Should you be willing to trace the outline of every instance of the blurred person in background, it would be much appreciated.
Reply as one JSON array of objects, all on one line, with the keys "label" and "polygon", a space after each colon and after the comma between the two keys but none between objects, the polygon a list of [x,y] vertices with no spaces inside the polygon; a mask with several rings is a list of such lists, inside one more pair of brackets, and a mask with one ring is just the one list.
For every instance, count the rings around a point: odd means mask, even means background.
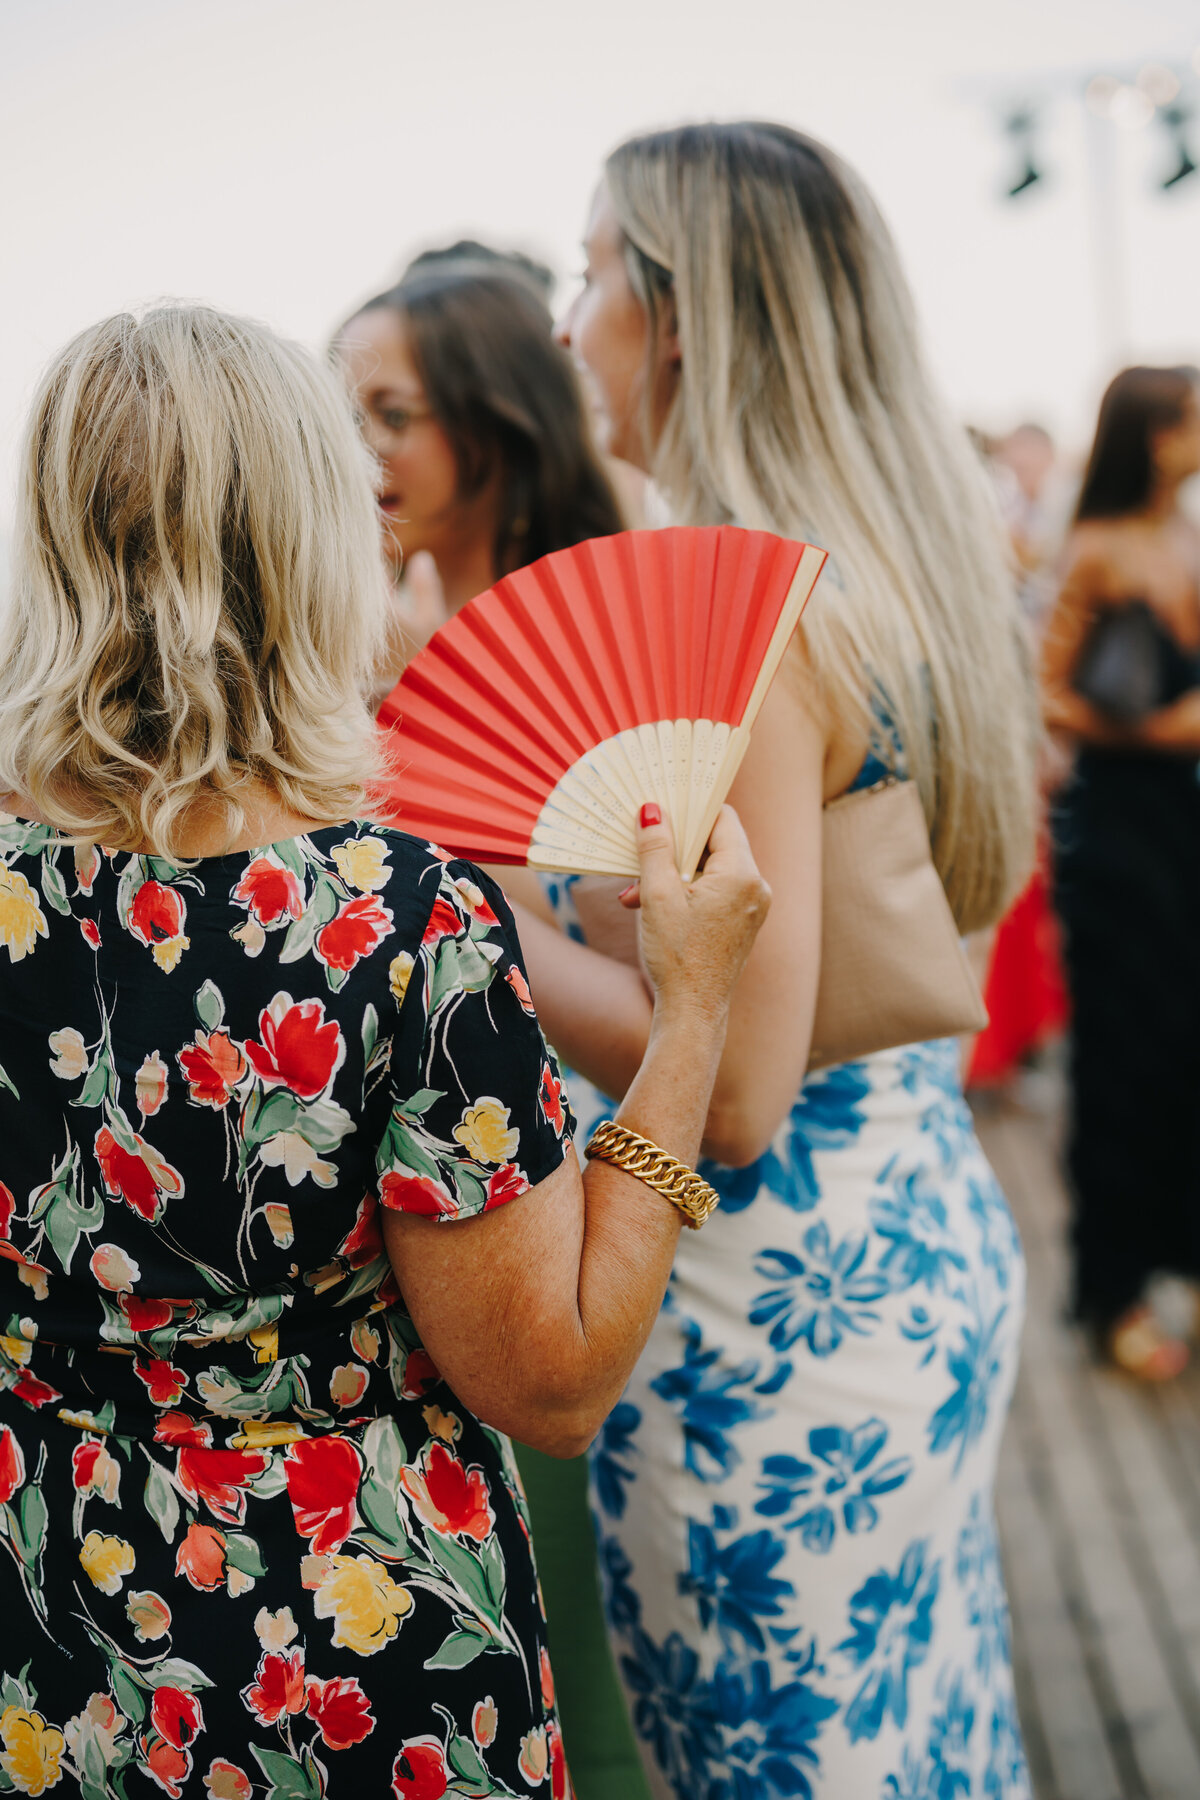
[{"label": "blurred person in background", "polygon": [[[654,1795],[815,1795],[834,1800],[928,1791],[1027,1800],[1029,1790],[1014,1701],[990,1494],[1022,1318],[1023,1266],[1010,1212],[972,1132],[953,1041],[892,1050],[806,1076],[820,957],[822,803],[907,772],[924,795],[937,865],[961,929],[990,925],[1024,877],[1032,852],[1035,705],[1031,671],[993,500],[966,442],[931,391],[901,270],[885,226],[857,176],[821,145],[781,125],[733,124],[682,128],[631,140],[609,157],[587,230],[585,286],[560,327],[598,399],[603,447],[649,471],[682,524],[736,523],[826,544],[833,561],[758,718],[735,788],[774,892],[772,916],[741,981],[705,1137],[721,1208],[677,1255],[669,1296],[639,1367],[592,1452],[593,1487],[609,1625]],[[633,945],[620,960],[618,884],[508,872],[537,993],[589,1124],[626,1088],[649,1024]]]},{"label": "blurred person in background", "polygon": [[[1073,1192],[1074,1308],[1116,1363],[1149,1381],[1178,1375],[1188,1359],[1188,1345],[1166,1329],[1144,1298],[1147,1280],[1156,1270],[1200,1277],[1200,842],[1200,531],[1180,510],[1180,489],[1200,468],[1200,372],[1183,368],[1128,368],[1114,379],[1103,399],[1079,498],[1063,579],[1043,641],[1046,722],[1075,748],[1074,772],[1055,804],[1056,897],[1064,928],[1066,965],[1073,1017],[1067,1162]],[[1077,691],[1076,684],[1099,626],[1138,603],[1149,610],[1173,699],[1134,720],[1119,720]]]},{"label": "blurred person in background", "polygon": [[570,360],[551,338],[551,317],[532,262],[469,255],[463,245],[424,254],[396,286],[372,298],[339,329],[332,346],[353,391],[366,440],[380,462],[384,552],[401,592],[400,631],[381,677],[381,699],[400,674],[407,656],[447,617],[503,575],[553,550],[623,528],[617,499],[591,439],[584,405]]},{"label": "blurred person in background", "polygon": [[[370,465],[340,383],[297,346],[211,308],[177,305],[102,320],[56,356],[35,400],[25,453],[0,709],[0,1559],[3,1788],[121,1796],[133,1768],[167,1794],[391,1796],[570,1794],[523,1500],[506,1432],[558,1454],[579,1454],[617,1397],[665,1292],[682,1215],[620,1166],[593,1160],[581,1177],[561,1083],[534,1014],[513,922],[499,889],[480,871],[360,816],[378,747],[364,691],[387,612]],[[639,829],[642,956],[656,990],[654,1038],[623,1108],[630,1123],[682,1162],[695,1162],[736,978],[769,899],[732,811],[722,809],[703,874],[684,889],[656,808]]]},{"label": "blurred person in background", "polygon": [[[623,528],[617,502],[597,453],[574,367],[554,338],[546,299],[553,277],[541,264],[467,240],[414,258],[398,286],[375,299],[341,328],[334,349],[352,384],[366,439],[381,461],[385,546],[392,569],[410,566],[423,621],[408,611],[401,657],[457,608],[506,572],[555,549]],[[557,1693],[572,1776],[582,1800],[636,1800],[642,1777],[603,1626],[594,1554],[590,1553],[586,1459],[552,1459],[524,1446],[517,1451],[530,1502],[552,1657],[564,1670]]]}]

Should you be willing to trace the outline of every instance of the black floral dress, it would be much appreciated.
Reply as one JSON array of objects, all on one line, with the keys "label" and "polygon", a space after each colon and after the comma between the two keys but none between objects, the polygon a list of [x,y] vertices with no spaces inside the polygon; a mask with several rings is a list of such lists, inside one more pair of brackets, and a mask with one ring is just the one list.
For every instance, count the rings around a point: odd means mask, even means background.
[{"label": "black floral dress", "polygon": [[573,1128],[557,1070],[535,1020],[509,913],[487,877],[400,833],[359,822],[184,868],[154,858],[71,848],[46,827],[10,820],[0,828],[0,1789],[131,1799],[152,1789],[219,1800],[532,1795],[557,1800],[569,1792],[524,1505],[508,1441],[461,1407],[419,1341],[381,1246],[380,1204],[451,1222],[514,1200],[561,1163]]}]

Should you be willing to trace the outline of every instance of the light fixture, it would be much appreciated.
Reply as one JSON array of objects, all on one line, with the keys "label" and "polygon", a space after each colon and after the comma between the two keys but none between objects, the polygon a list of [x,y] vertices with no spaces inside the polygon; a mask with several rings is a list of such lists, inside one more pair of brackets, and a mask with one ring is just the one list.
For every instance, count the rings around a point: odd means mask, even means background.
[{"label": "light fixture", "polygon": [[1161,190],[1169,191],[1197,171],[1197,165],[1191,154],[1188,129],[1192,118],[1191,109],[1182,102],[1162,107],[1160,115],[1164,127],[1168,132],[1176,159],[1175,168],[1160,181]]},{"label": "light fixture", "polygon": [[1038,119],[1030,107],[1021,107],[1013,110],[1004,121],[1004,132],[1012,139],[1018,159],[1015,177],[1005,191],[1008,199],[1015,199],[1044,178],[1034,158],[1033,141]]}]

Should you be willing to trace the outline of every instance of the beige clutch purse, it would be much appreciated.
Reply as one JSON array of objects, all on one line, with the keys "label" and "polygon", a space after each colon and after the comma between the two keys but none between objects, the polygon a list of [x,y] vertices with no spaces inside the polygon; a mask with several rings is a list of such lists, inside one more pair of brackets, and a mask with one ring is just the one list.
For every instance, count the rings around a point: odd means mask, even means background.
[{"label": "beige clutch purse", "polygon": [[915,783],[898,779],[829,802],[823,813],[822,937],[820,971],[809,1066],[818,1069],[896,1046],[981,1030],[988,1016],[931,855],[926,822]]}]

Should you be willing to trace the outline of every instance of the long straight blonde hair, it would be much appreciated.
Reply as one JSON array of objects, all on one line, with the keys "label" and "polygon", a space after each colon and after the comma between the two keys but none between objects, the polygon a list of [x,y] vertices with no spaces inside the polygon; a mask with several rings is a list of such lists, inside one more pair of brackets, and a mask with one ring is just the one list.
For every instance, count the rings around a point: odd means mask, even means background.
[{"label": "long straight blonde hair", "polygon": [[188,807],[202,797],[224,806],[231,840],[241,828],[251,783],[262,782],[299,815],[335,822],[354,813],[373,765],[373,727],[362,690],[384,627],[386,600],[370,457],[361,442],[346,395],[330,371],[262,326],[197,305],[168,304],[108,318],[81,334],[53,360],[32,407],[22,468],[7,646],[0,672],[0,781],[69,833],[122,850],[144,844],[170,855]]},{"label": "long straight blonde hair", "polygon": [[934,857],[961,929],[974,930],[996,919],[1030,867],[1033,845],[1037,713],[1031,663],[994,501],[969,442],[938,401],[924,363],[912,303],[888,230],[860,180],[828,150],[798,132],[768,123],[692,125],[630,139],[610,155],[605,171],[635,289],[654,320],[673,297],[682,375],[653,448],[653,472],[681,523],[725,522],[813,539],[831,551],[831,570],[807,609],[802,633],[820,699],[833,715],[866,725],[873,688],[891,715],[925,806]]}]

